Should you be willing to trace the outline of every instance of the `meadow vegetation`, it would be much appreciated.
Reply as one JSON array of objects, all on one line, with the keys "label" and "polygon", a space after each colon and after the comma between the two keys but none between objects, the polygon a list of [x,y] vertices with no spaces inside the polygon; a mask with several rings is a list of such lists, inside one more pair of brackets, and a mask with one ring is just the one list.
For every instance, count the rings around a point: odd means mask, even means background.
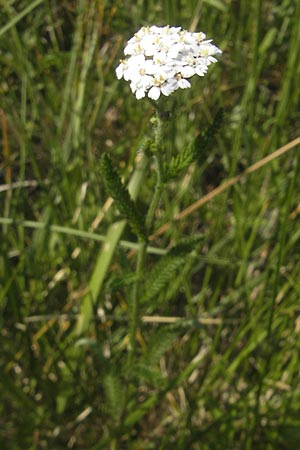
[{"label": "meadow vegetation", "polygon": [[[87,450],[147,449],[164,450],[296,450],[300,441],[300,387],[299,364],[300,340],[300,231],[299,161],[300,139],[300,1],[290,0],[139,0],[132,2],[125,0],[2,0],[0,20],[0,114],[1,118],[0,203],[0,448],[4,450],[70,449]],[[223,122],[217,135],[200,153],[201,157],[165,186],[156,213],[144,267],[136,273],[138,239],[108,195],[101,171],[101,156],[107,152],[125,184],[132,178],[146,138],[151,137],[153,106],[147,99],[136,100],[125,81],[116,79],[115,70],[126,42],[142,25],[164,25],[168,24],[206,33],[223,52],[204,78],[193,77],[191,89],[174,93],[164,130],[164,151],[175,156],[192,144],[197,136],[211,124],[218,111],[223,108]],[[150,161],[144,169],[135,204],[141,216],[146,215],[155,184]],[[129,308],[133,288],[138,286],[136,311]],[[201,199],[205,199],[185,214],[179,214]],[[282,146],[283,150],[264,160]]]}]

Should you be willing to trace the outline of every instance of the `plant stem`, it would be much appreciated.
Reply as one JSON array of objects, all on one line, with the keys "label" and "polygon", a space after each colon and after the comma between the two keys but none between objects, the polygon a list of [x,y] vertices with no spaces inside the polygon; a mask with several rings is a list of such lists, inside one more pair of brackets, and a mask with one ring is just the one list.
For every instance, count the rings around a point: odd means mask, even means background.
[{"label": "plant stem", "polygon": [[136,348],[136,332],[139,319],[139,290],[145,259],[147,243],[141,240],[140,244],[137,257],[136,275],[136,279],[133,287],[131,303],[130,308],[130,317],[129,342],[130,346],[129,350],[128,365],[128,369],[132,366]]},{"label": "plant stem", "polygon": [[[146,257],[147,246],[148,244],[144,241],[140,241],[137,259],[136,274],[136,279],[133,287],[131,303],[130,319],[131,319],[129,335],[129,340],[130,346],[128,360],[128,366],[129,370],[133,363],[135,352],[135,344],[136,332],[139,320],[139,289]],[[147,214],[145,223],[148,236],[151,234],[153,225],[155,218],[155,213],[160,200],[163,187],[162,176],[162,168],[161,147],[160,149],[162,138],[162,122],[158,112],[157,112],[155,121],[156,127],[155,129],[154,156],[156,167],[156,185],[152,200]]]},{"label": "plant stem", "polygon": [[154,222],[155,217],[155,213],[157,209],[161,196],[163,187],[162,176],[162,163],[160,157],[158,154],[154,156],[156,165],[156,174],[157,178],[156,182],[155,191],[148,211],[146,219],[146,228],[149,233],[151,233]]}]

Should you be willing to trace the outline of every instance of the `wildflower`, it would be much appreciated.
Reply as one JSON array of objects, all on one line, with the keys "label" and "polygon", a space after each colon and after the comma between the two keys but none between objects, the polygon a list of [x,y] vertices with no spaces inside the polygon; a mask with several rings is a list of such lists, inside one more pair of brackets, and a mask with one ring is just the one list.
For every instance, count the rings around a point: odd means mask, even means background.
[{"label": "wildflower", "polygon": [[171,27],[167,26],[163,27],[152,26],[150,27],[143,27],[128,41],[124,51],[128,59],[122,60],[116,69],[116,74],[118,79],[124,78],[125,80],[130,82],[130,88],[138,100],[146,96],[156,101],[162,95],[168,96],[178,89],[184,89],[192,87],[188,79],[195,75],[204,76],[206,73],[210,64],[218,61],[214,56],[223,52],[219,48],[212,44],[212,40],[206,40],[206,36],[203,32],[195,33],[180,29],[182,27]]}]

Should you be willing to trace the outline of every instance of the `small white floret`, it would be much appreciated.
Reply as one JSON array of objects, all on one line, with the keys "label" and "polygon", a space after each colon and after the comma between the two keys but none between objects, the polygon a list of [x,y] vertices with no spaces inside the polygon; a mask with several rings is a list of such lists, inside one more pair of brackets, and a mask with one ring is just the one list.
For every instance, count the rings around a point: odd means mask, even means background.
[{"label": "small white floret", "polygon": [[160,96],[161,91],[159,87],[158,86],[155,86],[151,87],[151,88],[148,93],[148,97],[154,100],[158,100],[158,99]]}]

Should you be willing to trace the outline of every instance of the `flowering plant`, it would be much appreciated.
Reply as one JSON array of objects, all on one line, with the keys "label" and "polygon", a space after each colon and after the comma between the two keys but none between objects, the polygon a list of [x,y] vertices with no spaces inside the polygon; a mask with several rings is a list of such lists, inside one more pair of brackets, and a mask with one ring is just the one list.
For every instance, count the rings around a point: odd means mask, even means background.
[{"label": "flowering plant", "polygon": [[218,61],[213,55],[223,53],[220,49],[211,43],[213,40],[206,40],[206,36],[203,32],[195,33],[184,30],[180,27],[171,27],[167,26],[163,27],[152,26],[150,27],[143,27],[128,41],[124,51],[128,58],[121,61],[119,65],[116,69],[116,74],[119,80],[123,77],[126,81],[130,81],[130,88],[138,100],[146,96],[156,101],[161,94],[168,96],[179,88],[184,89],[191,87],[189,80],[193,75],[204,76],[207,71],[210,64]]},{"label": "flowering plant", "polygon": [[[138,239],[137,248],[136,273],[128,297],[128,362],[125,376],[128,384],[132,378],[132,369],[139,359],[136,343],[136,338],[143,306],[156,298],[180,268],[185,260],[191,256],[195,248],[204,238],[200,234],[182,239],[177,244],[159,254],[164,255],[148,274],[146,266],[149,243],[161,228],[155,230],[157,211],[163,197],[163,193],[170,181],[180,177],[183,172],[193,163],[201,163],[203,155],[210,145],[221,124],[222,110],[217,113],[213,122],[197,136],[193,142],[176,152],[168,152],[165,147],[167,128],[165,121],[175,120],[161,102],[152,102],[156,112],[140,143],[136,167],[127,186],[123,182],[108,153],[102,155],[100,163],[101,172],[107,193],[114,201],[117,208],[126,221],[120,220],[112,225],[108,233],[105,247],[96,267],[107,267],[115,246],[120,239],[126,222]],[[218,60],[213,56],[222,52],[207,39],[204,33],[194,33],[183,30],[179,27],[160,27],[153,26],[142,28],[128,41],[124,51],[128,57],[120,63],[116,70],[117,77],[130,81],[130,88],[138,100],[144,97],[157,101],[161,95],[168,96],[179,88],[184,89],[191,86],[188,79],[195,75],[204,76],[210,64]],[[145,178],[152,175],[155,181],[148,207],[145,212],[141,211],[136,201]],[[129,401],[128,392],[124,405]],[[95,278],[99,279],[99,274],[95,271]],[[154,248],[155,252],[162,250]]]}]

